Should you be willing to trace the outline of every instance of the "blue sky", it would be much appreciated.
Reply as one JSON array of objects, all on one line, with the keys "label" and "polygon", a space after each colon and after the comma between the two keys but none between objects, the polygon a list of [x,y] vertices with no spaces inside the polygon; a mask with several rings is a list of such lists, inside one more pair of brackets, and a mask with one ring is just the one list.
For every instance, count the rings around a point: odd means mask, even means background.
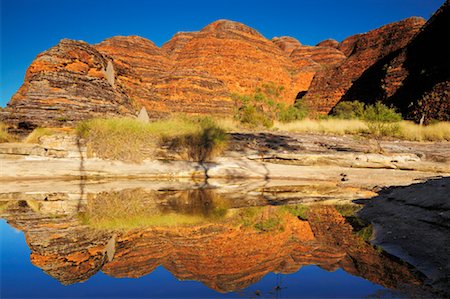
[{"label": "blue sky", "polygon": [[333,38],[339,41],[353,34],[365,32],[391,22],[397,21],[411,16],[421,16],[428,19],[445,0],[271,0],[207,0],[190,1],[186,0],[27,0],[1,0],[1,47],[0,106],[4,107],[22,83],[26,70],[37,54],[55,45],[63,38],[82,40],[91,43],[97,43],[109,37],[117,35],[139,35],[151,40],[160,46],[179,31],[196,31],[218,19],[229,19],[241,22],[257,30],[268,38],[286,35],[295,37],[305,44],[313,45],[324,39]]}]

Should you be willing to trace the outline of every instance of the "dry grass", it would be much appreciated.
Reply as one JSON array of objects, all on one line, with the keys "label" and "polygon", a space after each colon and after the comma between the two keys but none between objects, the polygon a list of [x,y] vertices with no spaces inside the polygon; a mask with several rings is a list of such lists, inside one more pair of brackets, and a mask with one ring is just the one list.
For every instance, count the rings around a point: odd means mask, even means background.
[{"label": "dry grass", "polygon": [[16,138],[10,134],[9,134],[7,129],[8,129],[7,125],[0,123],[0,143],[13,142],[17,139]]},{"label": "dry grass", "polygon": [[400,123],[400,138],[415,141],[450,141],[450,122],[441,122],[433,124],[426,126],[421,126],[413,123],[413,122],[404,121]]},{"label": "dry grass", "polygon": [[27,143],[34,143],[39,144],[40,140],[41,137],[46,136],[50,136],[60,132],[65,132],[58,128],[36,128],[25,138],[24,142]]},{"label": "dry grass", "polygon": [[[371,131],[367,123],[361,120],[352,120],[334,119],[316,120],[307,119],[289,123],[276,123],[275,128],[281,131],[328,134],[338,135],[351,134],[367,134],[371,135]],[[385,123],[388,125],[396,125],[396,130],[382,130],[378,133],[383,137],[391,137],[414,141],[450,141],[450,122],[441,122],[427,126],[421,126],[412,122],[406,121],[402,121],[397,123]]]},{"label": "dry grass", "polygon": [[166,143],[171,143],[173,149],[183,148],[190,153],[189,158],[198,161],[202,161],[212,158],[212,156],[219,154],[226,146],[226,132],[213,119],[206,117],[193,117],[175,116],[173,118],[151,122],[147,124],[131,118],[101,119],[95,119],[82,122],[78,125],[77,130],[78,135],[87,141],[88,148],[89,152],[94,153],[100,158],[139,162],[148,156],[143,149],[156,149]]},{"label": "dry grass", "polygon": [[368,131],[368,128],[364,121],[358,120],[330,119],[320,120],[304,119],[306,120],[297,121],[289,123],[282,123],[276,122],[274,127],[280,131],[295,132],[313,133],[332,134],[340,135],[347,134],[357,134]]}]

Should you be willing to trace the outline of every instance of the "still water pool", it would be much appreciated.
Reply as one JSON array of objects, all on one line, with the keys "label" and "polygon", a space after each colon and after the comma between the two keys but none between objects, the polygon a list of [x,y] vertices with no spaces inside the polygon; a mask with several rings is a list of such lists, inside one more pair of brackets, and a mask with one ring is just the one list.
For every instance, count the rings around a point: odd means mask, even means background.
[{"label": "still water pool", "polygon": [[27,194],[17,194],[14,200],[2,202],[0,226],[1,246],[1,298],[268,298],[372,298],[401,296],[401,290],[421,283],[407,264],[390,256],[366,241],[371,233],[371,226],[358,220],[353,214],[357,207],[351,206],[289,204],[277,205],[253,198],[237,198],[212,190],[150,190],[143,188],[134,188],[84,195],[80,198],[63,192],[45,194],[33,199]]}]

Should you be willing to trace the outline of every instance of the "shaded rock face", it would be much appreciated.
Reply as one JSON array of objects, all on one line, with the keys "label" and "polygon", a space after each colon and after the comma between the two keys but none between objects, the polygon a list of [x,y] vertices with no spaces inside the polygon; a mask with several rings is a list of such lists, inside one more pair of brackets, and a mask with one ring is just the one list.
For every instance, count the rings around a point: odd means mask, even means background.
[{"label": "shaded rock face", "polygon": [[[383,65],[383,61],[395,55],[404,48],[419,31],[425,22],[425,19],[413,17],[375,29],[364,34],[353,36],[340,43],[339,48],[348,58],[338,66],[328,69],[323,70],[316,75],[304,99],[311,109],[320,113],[327,113],[341,100],[377,101],[377,98],[369,97],[365,92],[353,92],[357,89],[358,82],[366,73],[370,69],[376,64]],[[370,79],[365,86],[372,89],[382,89],[382,84],[381,79],[376,76],[370,76]]]},{"label": "shaded rock face", "polygon": [[[402,112],[412,118],[418,120],[423,117],[428,121],[434,118],[442,120],[450,121],[450,41],[448,38],[450,35],[450,1],[447,0],[443,5],[422,28],[418,34],[398,56],[391,60],[388,66],[384,80],[386,93],[388,97],[388,101],[399,107]],[[400,85],[398,82],[400,77],[403,79]],[[434,110],[438,105],[440,109]],[[419,102],[423,100],[423,105]]]},{"label": "shaded rock face", "polygon": [[2,117],[5,122],[23,127],[40,125],[47,126],[58,126],[68,124],[89,117],[111,115],[129,115],[132,110],[132,101],[122,88],[116,82],[116,66],[108,56],[102,54],[85,42],[68,40],[62,40],[58,45],[38,55],[26,72],[25,82],[12,98],[4,112]]},{"label": "shaded rock face", "polygon": [[[113,277],[140,277],[148,274],[161,265],[181,280],[196,280],[217,291],[228,292],[242,289],[258,281],[270,272],[292,274],[305,265],[314,264],[330,272],[342,268],[347,272],[365,278],[389,288],[396,288],[404,284],[414,287],[420,284],[407,265],[378,252],[375,248],[357,236],[348,221],[331,206],[314,206],[310,208],[306,222],[276,206],[250,207],[251,213],[245,211],[248,205],[242,209],[233,209],[232,215],[252,215],[256,212],[257,218],[237,218],[238,222],[211,219],[205,223],[174,227],[159,225],[128,230],[97,229],[89,225],[89,220],[81,224],[80,219],[90,219],[70,212],[56,216],[42,212],[51,201],[43,202],[38,210],[30,201],[11,202],[1,215],[14,227],[24,231],[28,245],[32,251],[31,258],[32,263],[63,283],[68,284],[84,281],[99,270]],[[161,198],[161,192],[141,193],[146,206],[150,204],[168,210],[186,213],[211,211],[216,201],[223,204],[223,198],[212,197],[214,201],[191,197],[188,201],[185,193],[172,191]],[[256,219],[261,222],[277,218],[278,228],[265,229],[242,224]],[[81,211],[93,204],[98,207],[94,201],[101,195],[87,196],[87,203],[82,203],[75,211]],[[108,217],[115,213],[109,206],[93,210]],[[117,191],[110,196],[117,197]],[[127,205],[122,199],[121,204]]]},{"label": "shaded rock face", "polygon": [[398,108],[403,115],[418,121],[422,118],[426,123],[432,119],[450,120],[450,68],[450,43],[447,37],[450,35],[450,6],[448,0],[419,31],[406,46],[385,56],[370,67],[354,82],[350,89],[346,91],[341,100],[362,100],[369,102],[382,101]]}]

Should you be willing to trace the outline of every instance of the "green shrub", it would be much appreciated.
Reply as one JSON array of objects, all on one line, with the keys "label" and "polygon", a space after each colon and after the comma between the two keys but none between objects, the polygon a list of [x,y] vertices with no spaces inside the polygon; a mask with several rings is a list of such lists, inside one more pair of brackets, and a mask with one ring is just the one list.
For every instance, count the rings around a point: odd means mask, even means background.
[{"label": "green shrub", "polygon": [[337,118],[342,119],[360,119],[363,117],[364,113],[364,103],[357,101],[348,102],[350,101],[345,101],[343,102],[339,102],[332,110],[331,115]]},{"label": "green shrub", "polygon": [[390,108],[378,101],[375,105],[366,106],[364,113],[363,120],[367,123],[368,129],[370,134],[377,136],[394,136],[398,135],[400,131],[400,127],[399,123],[402,119],[401,114],[396,112],[394,108]]},{"label": "green shrub", "polygon": [[273,83],[268,84],[263,84],[262,88],[257,88],[255,93],[251,95],[241,95],[237,94],[233,95],[236,105],[235,119],[251,128],[262,127],[269,128],[273,126],[274,121],[289,122],[304,119],[308,113],[307,108],[299,104],[289,106],[281,102],[280,98],[284,90],[283,86],[277,86]]},{"label": "green shrub", "polygon": [[278,111],[277,120],[285,123],[305,119],[308,114],[308,110],[305,106],[300,104],[300,103],[292,106],[287,106],[283,104],[279,104],[278,107]]},{"label": "green shrub", "polygon": [[388,122],[386,123],[398,122],[402,120],[401,114],[396,112],[396,110],[385,105],[380,102],[376,102],[376,104],[374,105],[370,105],[366,106],[364,111],[363,118],[365,121],[372,122]]}]

